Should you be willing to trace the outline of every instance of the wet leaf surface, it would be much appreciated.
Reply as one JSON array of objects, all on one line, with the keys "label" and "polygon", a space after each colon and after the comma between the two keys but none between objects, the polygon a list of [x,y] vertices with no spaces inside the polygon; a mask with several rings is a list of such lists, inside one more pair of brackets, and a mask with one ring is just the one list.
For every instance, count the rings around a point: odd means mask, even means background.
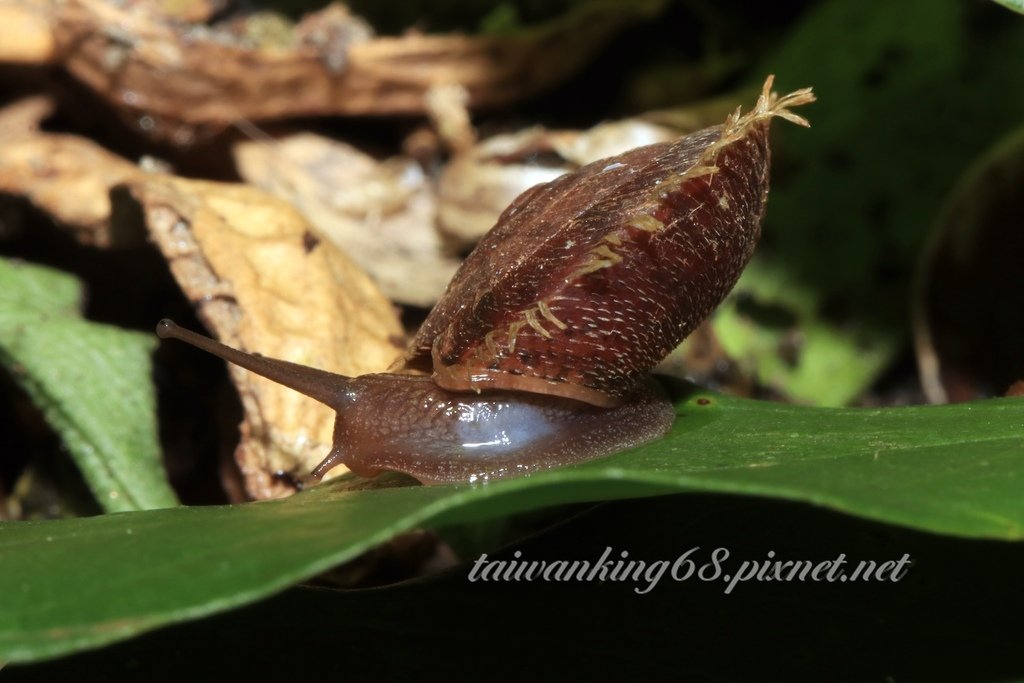
[{"label": "wet leaf surface", "polygon": [[[796,681],[816,681],[842,661],[842,670],[829,678],[853,681],[899,678],[939,680],[1014,680],[1024,671],[1019,655],[1019,633],[1012,625],[1024,604],[1019,588],[1019,568],[1024,559],[1024,544],[958,539],[879,524],[797,504],[732,496],[684,494],[600,504],[549,530],[501,548],[487,547],[488,561],[597,561],[607,549],[639,562],[673,561],[694,547],[691,557],[704,564],[719,548],[730,554],[722,563],[723,573],[734,572],[743,562],[762,562],[772,553],[780,561],[823,561],[845,556],[848,568],[865,559],[883,561],[909,554],[912,568],[900,582],[849,584],[746,580],[725,596],[723,578],[677,580],[667,571],[645,596],[635,592],[648,586],[646,579],[555,581],[469,581],[478,553],[460,567],[433,577],[373,590],[333,591],[310,587],[297,588],[245,608],[159,630],[109,647],[31,666],[10,665],[3,675],[17,681],[51,681],[82,674],[118,679],[135,677],[141,668],[158,671],[165,681],[192,676],[198,660],[214,675],[288,678],[296,674],[295,652],[312,652],[316,662],[302,665],[326,676],[366,678],[421,676],[425,660],[436,675],[459,677],[467,671],[494,671],[494,642],[517,642],[530,656],[503,659],[502,675],[528,679],[539,670],[604,679],[610,674],[662,676],[665,671],[682,669],[707,680],[759,679],[766,669],[790,669]],[[469,616],[487,609],[486,625]],[[437,657],[455,647],[458,657]]]},{"label": "wet leaf surface", "polygon": [[40,523],[0,524],[0,590],[9,597],[0,619],[0,659],[19,661],[41,659],[118,640],[166,624],[216,612],[256,600],[353,557],[407,528],[472,522],[556,504],[697,491],[769,496],[808,503],[918,529],[969,537],[1011,540],[1024,538],[1024,502],[1018,490],[1024,471],[1024,399],[1002,399],[963,405],[876,410],[803,408],[732,398],[678,386],[677,420],[669,437],[626,453],[583,465],[480,486],[408,487],[345,491],[343,481],[326,484],[282,500],[227,506],[187,508]]}]

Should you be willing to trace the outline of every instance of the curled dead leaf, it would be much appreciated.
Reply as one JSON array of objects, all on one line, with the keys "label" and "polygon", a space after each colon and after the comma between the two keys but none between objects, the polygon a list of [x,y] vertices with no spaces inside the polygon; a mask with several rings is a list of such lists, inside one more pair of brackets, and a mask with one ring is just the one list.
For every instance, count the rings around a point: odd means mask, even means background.
[{"label": "curled dead leaf", "polygon": [[[423,114],[426,94],[433,85],[456,84],[465,88],[469,108],[495,107],[522,100],[555,84],[576,71],[621,27],[658,13],[665,0],[637,0],[631,3],[583,2],[561,18],[508,35],[411,35],[370,39],[360,21],[336,5],[309,16],[276,40],[252,41],[251,32],[240,35],[226,26],[184,23],[152,8],[149,3],[112,3],[105,0],[66,0],[46,3],[36,9],[16,6],[17,13],[38,28],[40,11],[51,30],[51,47],[20,48],[18,61],[62,62],[71,74],[97,92],[142,132],[180,144],[189,144],[200,130],[216,131],[238,120],[261,120],[304,115]],[[0,24],[0,46],[20,39],[12,25]]]},{"label": "curled dead leaf", "polygon": [[[328,242],[310,241],[310,226],[291,205],[249,186],[186,180],[169,176],[155,176],[131,183],[128,189],[142,209],[152,237],[170,264],[171,271],[207,326],[224,342],[243,349],[347,375],[358,375],[383,370],[401,350],[402,331],[392,306],[371,281],[350,259]],[[241,395],[245,415],[236,456],[250,495],[256,498],[278,497],[293,489],[273,474],[281,471],[304,476],[327,454],[332,440],[333,412],[315,401],[233,366],[230,373]]]},{"label": "curled dead leaf", "polygon": [[52,8],[51,3],[38,0],[4,0],[0,5],[0,63],[7,63],[37,65],[51,62],[56,56],[56,46],[50,19]]},{"label": "curled dead leaf", "polygon": [[502,211],[520,194],[534,185],[548,181],[595,160],[619,154],[629,149],[675,138],[680,134],[678,130],[636,119],[628,119],[599,125],[585,131],[552,131],[537,127],[511,134],[493,136],[476,145],[464,154],[459,154],[446,166],[439,181],[438,196],[438,228],[459,248],[465,249],[473,244],[495,224]]},{"label": "curled dead leaf", "polygon": [[435,202],[432,187],[421,168],[410,159],[396,158],[380,162],[345,143],[309,133],[300,133],[269,141],[248,141],[237,144],[234,151],[240,175],[249,182],[288,201],[299,209],[310,222],[315,233],[341,248],[370,274],[389,298],[407,304],[429,307],[440,297],[460,262],[444,254],[442,241],[434,228]]},{"label": "curled dead leaf", "polygon": [[50,215],[60,224],[69,228],[79,241],[93,246],[126,246],[139,242],[142,235],[131,231],[112,232],[110,218],[111,207],[109,192],[116,185],[136,179],[146,174],[140,167],[116,155],[88,139],[71,135],[40,133],[38,124],[50,111],[50,102],[41,98],[31,98],[11,105],[0,112],[0,192],[23,197],[39,209]]}]

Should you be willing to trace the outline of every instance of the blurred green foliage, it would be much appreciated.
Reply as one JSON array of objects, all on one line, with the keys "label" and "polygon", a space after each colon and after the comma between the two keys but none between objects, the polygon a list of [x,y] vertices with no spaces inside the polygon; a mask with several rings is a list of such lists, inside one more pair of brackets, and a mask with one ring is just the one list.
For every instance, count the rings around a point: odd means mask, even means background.
[{"label": "blurred green foliage", "polygon": [[990,5],[952,0],[907,0],[893,3],[831,0],[812,8],[774,54],[753,74],[758,86],[764,73],[776,73],[779,93],[812,85],[819,101],[802,112],[812,123],[810,132],[779,124],[773,132],[774,174],[761,246],[729,302],[717,313],[716,328],[726,349],[766,384],[799,401],[837,406],[855,400],[877,379],[908,341],[911,281],[928,234],[956,181],[967,165],[1024,118],[1024,94],[1019,67],[1024,61],[1024,21]]},{"label": "blurred green foliage", "polygon": [[52,269],[0,259],[0,360],[41,409],[64,442],[100,505],[109,512],[167,507],[178,504],[164,474],[156,428],[156,402],[151,377],[151,353],[155,347],[154,336],[85,321],[80,315],[81,285],[72,277]]}]

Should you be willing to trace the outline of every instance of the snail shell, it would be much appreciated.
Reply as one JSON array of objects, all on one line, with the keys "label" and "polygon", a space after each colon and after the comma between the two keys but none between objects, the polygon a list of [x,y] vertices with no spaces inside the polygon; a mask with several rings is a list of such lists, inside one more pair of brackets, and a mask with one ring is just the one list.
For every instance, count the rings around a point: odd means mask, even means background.
[{"label": "snail shell", "polygon": [[604,407],[619,406],[649,372],[717,306],[734,285],[756,247],[768,189],[768,128],[771,117],[780,116],[807,125],[786,109],[814,99],[808,89],[780,98],[770,94],[770,76],[754,109],[746,115],[734,114],[723,124],[669,142],[644,146],[592,164],[526,191],[510,205],[456,273],[445,294],[423,324],[399,368],[431,370],[438,385],[452,391],[507,389],[560,396]]},{"label": "snail shell", "polygon": [[669,142],[645,146],[591,164],[530,189],[513,202],[467,258],[391,373],[350,378],[238,352],[162,321],[158,333],[185,340],[320,400],[338,410],[332,453],[312,473],[317,478],[339,463],[368,476],[385,469],[405,472],[425,482],[478,481],[577,462],[613,453],[660,437],[671,427],[673,408],[648,373],[706,317],[730,291],[755,250],[768,191],[769,123],[776,116],[807,126],[807,121],[788,110],[814,100],[809,88],[778,98],[769,77],[754,108],[744,115],[738,110],[722,124]]}]

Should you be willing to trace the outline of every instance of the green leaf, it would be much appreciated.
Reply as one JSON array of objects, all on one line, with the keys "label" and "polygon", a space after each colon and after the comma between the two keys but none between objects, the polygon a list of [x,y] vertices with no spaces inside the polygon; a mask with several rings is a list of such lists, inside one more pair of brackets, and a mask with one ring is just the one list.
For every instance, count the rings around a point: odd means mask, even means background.
[{"label": "green leaf", "polygon": [[1020,13],[1024,14],[1024,0],[995,0],[997,3],[1002,5],[1007,8]]},{"label": "green leaf", "polygon": [[42,410],[47,420],[61,436],[99,503],[108,511],[136,510],[174,506],[177,502],[162,469],[155,420],[155,399],[151,379],[150,355],[155,345],[154,336],[85,321],[80,315],[81,287],[73,277],[47,268],[0,259],[0,361]]},{"label": "green leaf", "polygon": [[[486,548],[489,561],[597,560],[608,547],[641,561],[672,560],[696,546],[690,557],[702,565],[716,549],[727,549],[726,573],[773,550],[779,560],[822,560],[844,555],[851,567],[862,559],[881,561],[908,553],[914,564],[901,582],[839,586],[825,583],[747,581],[725,596],[722,581],[676,580],[668,571],[646,596],[634,592],[645,581],[623,571],[618,581],[469,581],[470,564],[423,579],[370,590],[293,589],[251,606],[154,632],[116,645],[44,663],[5,669],[15,680],[48,682],[80,679],[84,670],[94,680],[135,680],[141,664],[167,682],[193,678],[199,660],[205,675],[242,680],[289,680],[295,676],[297,653],[302,653],[302,676],[328,680],[420,679],[427,661],[434,679],[462,679],[467,671],[495,671],[495,643],[513,642],[530,656],[502,658],[500,679],[531,679],[537,670],[565,672],[574,680],[607,680],[612,677],[663,679],[665,671],[685,671],[687,678],[701,680],[762,680],[767,670],[785,670],[787,680],[819,680],[841,661],[843,681],[901,681],[904,670],[920,681],[1018,681],[1024,679],[1019,618],[1024,602],[1020,581],[1024,544],[975,541],[906,530],[781,501],[722,495],[678,495],[595,505],[500,549]],[[771,638],[765,638],[766,616],[770,614]]]},{"label": "green leaf", "polygon": [[962,405],[882,409],[831,409],[798,407],[725,397],[688,388],[679,391],[676,424],[665,439],[616,456],[578,466],[480,486],[407,487],[354,490],[344,482],[320,486],[284,500],[203,508],[178,508],[78,519],[0,524],[0,595],[5,596],[0,618],[0,661],[38,660],[122,639],[161,625],[202,616],[259,599],[353,557],[397,533],[416,526],[473,521],[554,504],[693,491],[751,494],[803,501],[883,521],[940,533],[1008,540],[1024,539],[1024,498],[1019,494],[1024,470],[1024,399],[1000,399]]},{"label": "green leaf", "polygon": [[[907,340],[910,281],[919,252],[947,194],[967,164],[1024,118],[1024,92],[1015,66],[1024,61],[1024,22],[1006,19],[996,7],[953,0],[904,0],[900,2],[829,1],[812,8],[774,56],[750,73],[758,88],[767,73],[777,74],[776,90],[781,93],[812,85],[819,101],[799,111],[811,121],[810,131],[777,124],[773,130],[773,178],[761,246],[730,299],[719,311],[714,328],[724,348],[761,381],[795,399],[834,406],[850,402],[875,380]],[[985,30],[999,22],[999,31]]]},{"label": "green leaf", "polygon": [[862,393],[891,359],[901,337],[898,329],[876,329],[858,334],[842,329],[821,313],[823,293],[810,286],[791,270],[767,258],[755,259],[744,273],[732,297],[715,313],[714,328],[723,349],[763,383],[788,396],[826,406],[843,406]]}]

